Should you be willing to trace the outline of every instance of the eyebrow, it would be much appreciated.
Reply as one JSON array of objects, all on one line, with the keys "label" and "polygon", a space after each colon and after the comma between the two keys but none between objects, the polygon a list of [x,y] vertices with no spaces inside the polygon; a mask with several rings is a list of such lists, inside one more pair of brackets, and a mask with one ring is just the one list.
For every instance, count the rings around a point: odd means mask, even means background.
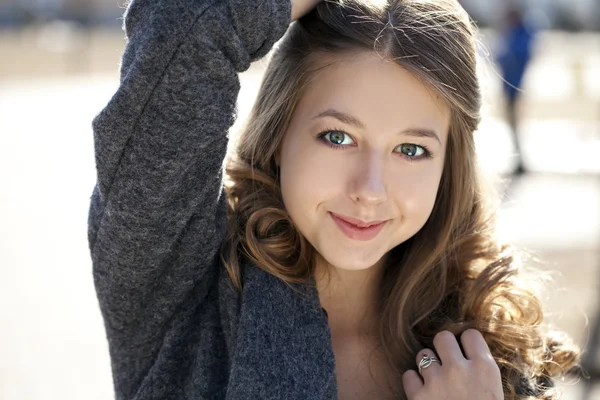
[{"label": "eyebrow", "polygon": [[[318,118],[327,117],[332,117],[340,121],[345,124],[354,126],[361,129],[365,129],[365,125],[360,120],[353,116],[338,110],[331,108],[329,108],[312,118],[313,120]],[[409,128],[400,132],[400,133],[416,137],[424,137],[436,139],[441,145],[441,141],[438,135],[434,130],[422,128]]]}]

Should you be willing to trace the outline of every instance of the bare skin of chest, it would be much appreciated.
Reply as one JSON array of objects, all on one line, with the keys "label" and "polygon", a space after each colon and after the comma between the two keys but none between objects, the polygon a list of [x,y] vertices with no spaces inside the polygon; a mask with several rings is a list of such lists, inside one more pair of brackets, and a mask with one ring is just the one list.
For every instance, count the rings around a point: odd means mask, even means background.
[{"label": "bare skin of chest", "polygon": [[386,369],[383,364],[370,354],[363,344],[360,348],[357,343],[346,343],[343,345],[334,346],[334,350],[336,361],[336,375],[338,387],[338,400],[387,400],[391,399],[390,395],[385,385],[385,374]]}]

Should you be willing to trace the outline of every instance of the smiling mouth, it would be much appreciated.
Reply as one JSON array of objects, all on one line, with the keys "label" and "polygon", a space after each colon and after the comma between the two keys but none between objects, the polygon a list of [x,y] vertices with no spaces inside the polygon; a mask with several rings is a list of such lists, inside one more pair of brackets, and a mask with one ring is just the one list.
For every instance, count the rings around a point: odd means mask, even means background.
[{"label": "smiling mouth", "polygon": [[347,223],[359,228],[368,228],[372,226],[379,225],[385,222],[386,222],[386,220],[382,220],[366,222],[356,219],[344,216],[330,212],[331,215]]},{"label": "smiling mouth", "polygon": [[376,237],[382,229],[387,221],[376,221],[366,222],[346,217],[343,217],[330,212],[330,216],[343,233],[349,238],[354,240],[367,241]]}]

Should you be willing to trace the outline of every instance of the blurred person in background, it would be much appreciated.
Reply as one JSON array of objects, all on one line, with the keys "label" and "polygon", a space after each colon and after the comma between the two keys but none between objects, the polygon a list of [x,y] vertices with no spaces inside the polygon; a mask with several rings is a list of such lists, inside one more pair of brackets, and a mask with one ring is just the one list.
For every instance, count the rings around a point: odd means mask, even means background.
[{"label": "blurred person in background", "polygon": [[533,27],[526,23],[522,8],[512,5],[507,8],[503,25],[500,31],[502,39],[498,60],[503,80],[503,91],[505,98],[507,120],[512,133],[517,158],[517,162],[514,173],[520,175],[526,172],[519,137],[519,101],[521,96],[523,79],[532,56],[532,46],[534,38],[534,32]]}]

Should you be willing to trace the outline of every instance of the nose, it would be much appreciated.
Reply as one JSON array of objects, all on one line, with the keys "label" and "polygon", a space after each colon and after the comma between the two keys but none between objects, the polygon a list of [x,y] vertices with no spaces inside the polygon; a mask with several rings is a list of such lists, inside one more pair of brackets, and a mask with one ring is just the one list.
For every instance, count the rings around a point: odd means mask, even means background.
[{"label": "nose", "polygon": [[385,162],[382,156],[377,154],[368,154],[363,157],[361,161],[357,166],[352,182],[350,191],[350,195],[354,202],[361,204],[373,206],[387,201],[387,192],[384,180],[385,176]]}]

